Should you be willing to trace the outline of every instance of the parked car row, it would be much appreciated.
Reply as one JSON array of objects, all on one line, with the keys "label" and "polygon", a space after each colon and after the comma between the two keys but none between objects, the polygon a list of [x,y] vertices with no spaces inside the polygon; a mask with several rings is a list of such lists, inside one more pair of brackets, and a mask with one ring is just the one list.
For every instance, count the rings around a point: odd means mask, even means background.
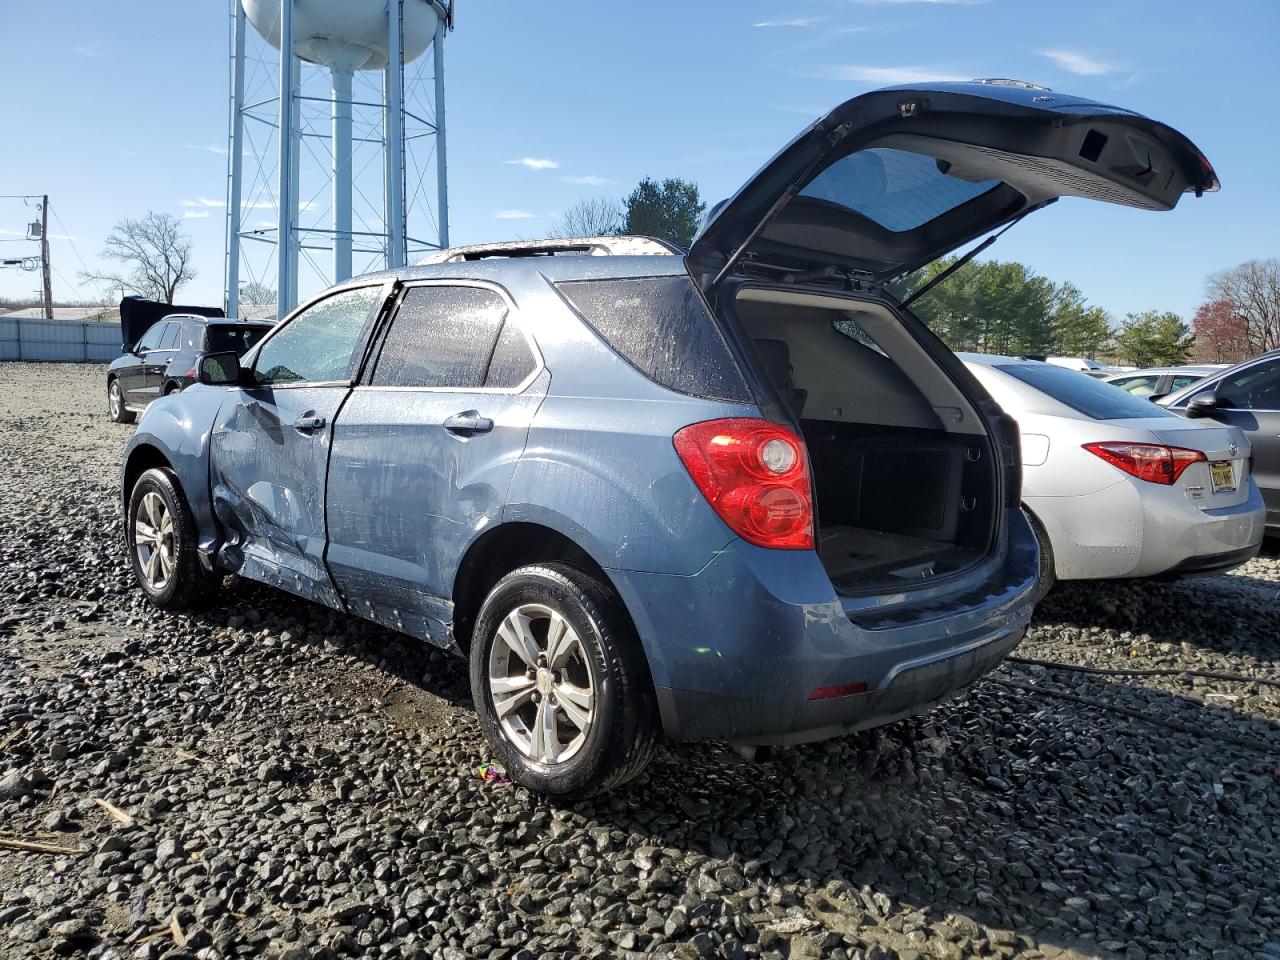
[{"label": "parked car row", "polygon": [[[593,238],[446,250],[425,264],[354,279],[303,304],[247,351],[205,354],[190,389],[152,402],[126,449],[121,488],[126,542],[138,585],[157,607],[179,607],[231,571],[467,655],[478,720],[498,759],[516,781],[549,794],[585,794],[622,784],[643,769],[658,737],[727,740],[748,755],[761,746],[818,740],[920,713],[991,670],[1023,637],[1040,577],[1037,537],[1022,508],[1023,474],[1072,472],[1117,526],[1143,524],[1147,484],[1166,491],[1151,500],[1171,516],[1224,515],[1194,537],[1213,554],[1249,549],[1253,498],[1247,445],[1236,426],[1208,430],[1089,380],[1106,398],[1035,379],[1019,362],[978,363],[983,382],[887,291],[888,282],[1066,194],[1162,211],[1219,186],[1208,160],[1176,130],[1131,112],[1005,80],[877,90],[846,102],[803,132],[711,215],[686,256],[645,238]],[[1040,443],[1050,420],[1077,419],[1078,451]],[[1183,554],[1179,544],[1140,550],[1129,569],[1144,572]],[[1045,420],[1025,437],[994,395]],[[1133,509],[1122,524],[1112,499]]]}]

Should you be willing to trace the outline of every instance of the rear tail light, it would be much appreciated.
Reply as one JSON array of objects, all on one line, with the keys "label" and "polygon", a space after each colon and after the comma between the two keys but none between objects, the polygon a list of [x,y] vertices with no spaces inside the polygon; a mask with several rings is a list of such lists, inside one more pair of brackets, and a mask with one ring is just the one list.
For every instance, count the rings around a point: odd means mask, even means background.
[{"label": "rear tail light", "polygon": [[1084,449],[1103,459],[1136,478],[1163,485],[1173,485],[1190,464],[1207,461],[1206,455],[1200,451],[1157,444],[1113,442],[1096,442],[1082,445]]},{"label": "rear tail light", "polygon": [[197,378],[197,367],[193,364],[183,375],[183,377],[193,379]]},{"label": "rear tail light", "polygon": [[1006,413],[1001,413],[998,418],[998,438],[1004,469],[1006,489],[1005,505],[1015,509],[1021,505],[1021,495],[1023,462],[1020,431],[1016,420]]},{"label": "rear tail light", "polygon": [[683,428],[674,435],[674,447],[696,485],[722,520],[740,537],[762,547],[789,549],[810,549],[814,546],[812,494],[809,467],[802,439],[789,429],[760,419],[734,418],[697,423]]}]

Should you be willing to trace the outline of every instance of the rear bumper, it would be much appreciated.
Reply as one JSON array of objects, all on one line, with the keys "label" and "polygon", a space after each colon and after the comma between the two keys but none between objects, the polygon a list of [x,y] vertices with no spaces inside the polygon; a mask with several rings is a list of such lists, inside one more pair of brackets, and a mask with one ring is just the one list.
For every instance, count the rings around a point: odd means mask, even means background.
[{"label": "rear bumper", "polygon": [[[925,606],[913,606],[911,593],[881,597],[882,613],[866,607],[847,610],[814,552],[764,550],[738,541],[725,548],[698,575],[683,577],[612,570],[608,571],[631,613],[650,661],[664,731],[677,739],[714,739],[761,745],[806,742],[883,724],[929,708],[993,668],[1021,639],[1030,616],[1038,566],[1034,541],[1019,511],[1010,514],[1011,548],[947,596],[933,596]],[[865,683],[867,692],[826,699],[809,699],[816,689]]]},{"label": "rear bumper", "polygon": [[1259,549],[1265,530],[1265,508],[1255,482],[1249,477],[1249,495],[1241,504],[1203,510],[1180,489],[1127,480],[1085,497],[1025,497],[1026,506],[1042,521],[1052,543],[1058,579],[1104,579],[1219,572],[1249,560]]}]

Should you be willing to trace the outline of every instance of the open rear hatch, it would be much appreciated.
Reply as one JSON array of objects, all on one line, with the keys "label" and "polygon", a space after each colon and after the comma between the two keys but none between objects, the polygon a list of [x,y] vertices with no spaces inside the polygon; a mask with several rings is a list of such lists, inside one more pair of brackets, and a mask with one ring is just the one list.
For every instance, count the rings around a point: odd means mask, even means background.
[{"label": "open rear hatch", "polygon": [[716,207],[690,249],[689,265],[707,291],[745,259],[761,272],[841,275],[875,287],[932,261],[984,233],[1063,196],[1083,197],[1155,210],[1171,210],[1184,193],[1217,190],[1218,181],[1211,165],[1188,139],[1170,127],[1130,111],[1015,81],[977,81],[888,88],[852,98],[811,125],[774,157],[731,198]]},{"label": "open rear hatch", "polygon": [[880,295],[884,284],[1063,196],[1078,196],[1156,210],[1171,210],[1184,193],[1217,190],[1217,177],[1199,150],[1176,130],[1129,111],[1008,80],[888,88],[850,99],[801,133],[728,200],[714,208],[686,260],[756,378],[762,411],[801,430],[809,450],[818,504],[818,549],[837,589],[845,595],[933,583],[978,564],[1000,540],[1004,511],[1020,504],[1016,431],[951,353],[892,297]]}]

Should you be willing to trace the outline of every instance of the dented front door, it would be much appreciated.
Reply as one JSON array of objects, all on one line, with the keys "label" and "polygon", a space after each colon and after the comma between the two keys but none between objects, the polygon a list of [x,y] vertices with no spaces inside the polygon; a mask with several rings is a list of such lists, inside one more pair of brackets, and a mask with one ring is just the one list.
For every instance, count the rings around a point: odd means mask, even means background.
[{"label": "dented front door", "polygon": [[304,307],[272,333],[246,361],[250,368],[250,385],[235,389],[217,415],[210,439],[211,484],[215,514],[224,534],[218,561],[225,568],[338,609],[343,606],[325,568],[325,491],[334,420],[356,377],[372,324],[389,290],[380,284],[343,289]]}]

